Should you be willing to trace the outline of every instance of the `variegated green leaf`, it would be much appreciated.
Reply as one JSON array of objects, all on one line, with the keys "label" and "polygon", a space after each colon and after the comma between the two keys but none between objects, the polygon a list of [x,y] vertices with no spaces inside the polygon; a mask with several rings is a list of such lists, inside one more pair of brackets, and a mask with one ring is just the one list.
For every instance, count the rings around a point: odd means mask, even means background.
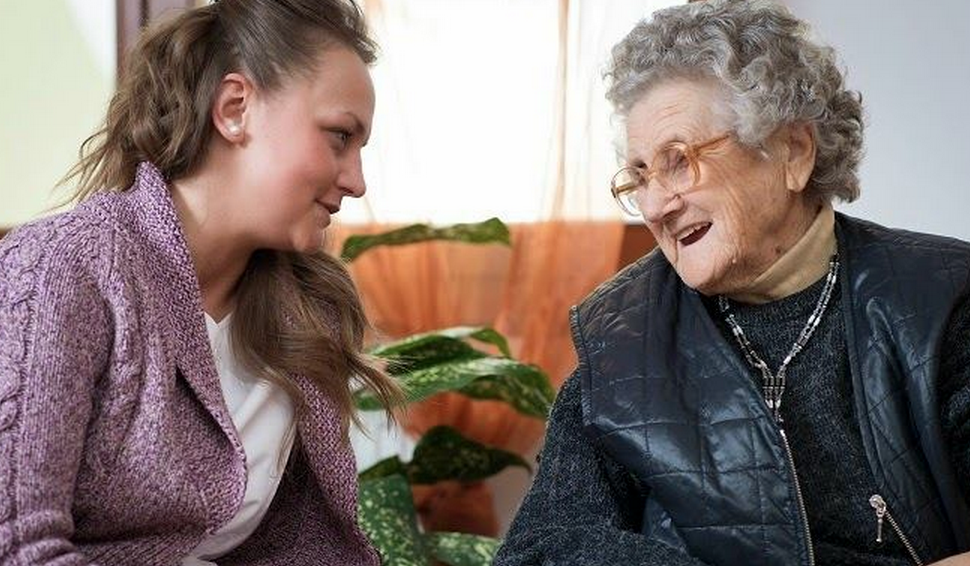
[{"label": "variegated green leaf", "polygon": [[393,375],[400,375],[444,363],[484,357],[488,354],[479,351],[463,340],[456,338],[434,333],[417,335],[372,350],[371,355],[390,361],[388,371]]},{"label": "variegated green leaf", "polygon": [[479,327],[457,326],[414,335],[391,343],[382,345],[371,350],[371,354],[382,357],[391,357],[411,354],[414,349],[423,349],[442,337],[453,339],[472,339],[497,346],[505,357],[512,357],[506,339],[502,334],[489,327]]},{"label": "variegated green leaf", "polygon": [[505,357],[511,358],[512,356],[507,340],[500,332],[488,327],[455,327],[437,331],[437,333],[447,337],[464,339],[469,338],[496,346]]},{"label": "variegated green leaf", "polygon": [[[546,377],[537,367],[506,358],[484,357],[440,364],[399,375],[398,380],[405,392],[407,402],[416,402],[441,392],[458,391],[478,399],[494,399],[506,401],[523,414],[545,418],[554,395]],[[354,394],[356,406],[362,410],[378,410],[382,407],[374,394],[368,390],[360,390]],[[470,383],[483,378],[496,378],[495,383],[480,387],[467,388]],[[526,383],[542,389],[537,392],[528,390]],[[526,384],[516,385],[517,380],[524,380]]]},{"label": "variegated green leaf", "polygon": [[[410,403],[420,401],[437,393],[458,390],[483,375],[478,369],[478,363],[489,359],[483,358],[440,364],[410,372],[397,376],[398,381],[405,394],[405,402]],[[378,410],[382,408],[376,396],[369,390],[357,390],[354,395],[356,407],[362,410]]]},{"label": "variegated green leaf", "polygon": [[382,564],[386,566],[431,566],[422,536],[418,528],[412,495],[408,481],[401,475],[392,475],[382,478],[360,482],[359,487],[358,513],[360,526],[383,557]]},{"label": "variegated green leaf", "polygon": [[415,447],[412,461],[407,464],[408,476],[412,484],[431,484],[445,480],[455,480],[465,482],[479,481],[496,474],[510,466],[523,467],[531,473],[531,467],[518,455],[504,450],[491,448],[462,436],[457,430],[447,426],[437,426],[425,433]]},{"label": "variegated green leaf", "polygon": [[424,534],[425,546],[434,558],[451,566],[490,566],[500,545],[501,541],[493,538],[462,533],[436,532]]},{"label": "variegated green leaf", "polygon": [[392,456],[374,464],[358,474],[359,481],[367,481],[384,477],[396,474],[404,476],[407,476],[407,469],[404,463],[400,460],[398,456]]},{"label": "variegated green leaf", "polygon": [[349,237],[345,242],[340,256],[347,261],[352,261],[368,250],[382,245],[396,246],[434,240],[447,240],[478,244],[495,243],[510,245],[510,234],[506,225],[496,217],[480,223],[460,224],[439,228],[435,228],[425,224],[417,224],[375,235],[357,235]]},{"label": "variegated green leaf", "polygon": [[522,414],[544,419],[547,417],[555,397],[555,392],[544,372],[536,366],[523,364],[516,362],[517,366],[509,366],[506,371],[479,378],[462,387],[459,392],[473,398],[500,400],[509,404]]}]

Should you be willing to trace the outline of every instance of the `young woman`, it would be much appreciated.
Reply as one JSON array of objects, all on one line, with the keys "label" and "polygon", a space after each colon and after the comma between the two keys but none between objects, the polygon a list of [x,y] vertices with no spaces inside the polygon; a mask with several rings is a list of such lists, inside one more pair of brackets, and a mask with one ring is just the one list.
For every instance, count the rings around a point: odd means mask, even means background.
[{"label": "young woman", "polygon": [[356,474],[347,436],[352,378],[375,390],[388,404],[398,395],[392,381],[368,363],[361,351],[365,323],[357,293],[343,265],[322,252],[323,232],[345,197],[360,197],[365,190],[359,154],[370,133],[375,98],[368,70],[375,49],[351,0],[224,0],[186,12],[147,31],[130,56],[102,130],[82,146],[82,159],[68,176],[78,182],[76,209],[20,227],[0,242],[0,564],[211,564],[378,564],[378,557],[356,524]]}]

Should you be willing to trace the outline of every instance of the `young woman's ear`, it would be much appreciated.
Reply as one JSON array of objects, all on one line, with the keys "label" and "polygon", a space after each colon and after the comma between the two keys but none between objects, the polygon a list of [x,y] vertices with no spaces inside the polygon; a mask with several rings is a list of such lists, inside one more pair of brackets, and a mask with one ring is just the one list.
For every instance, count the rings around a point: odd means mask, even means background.
[{"label": "young woman's ear", "polygon": [[250,103],[254,93],[254,89],[250,80],[242,74],[233,72],[226,75],[222,80],[216,92],[212,110],[213,125],[226,141],[232,144],[241,143],[245,138],[245,120],[247,107]]}]

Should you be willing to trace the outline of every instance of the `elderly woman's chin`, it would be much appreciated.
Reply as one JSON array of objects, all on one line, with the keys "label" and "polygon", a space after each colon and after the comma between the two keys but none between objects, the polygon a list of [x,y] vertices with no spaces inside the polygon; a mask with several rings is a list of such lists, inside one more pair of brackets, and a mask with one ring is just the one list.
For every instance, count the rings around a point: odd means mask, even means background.
[{"label": "elderly woman's chin", "polygon": [[703,238],[687,246],[675,241],[661,241],[660,248],[685,285],[705,295],[730,294],[738,284],[732,268],[737,267],[737,251],[734,246],[719,245],[716,230],[711,230]]},{"label": "elderly woman's chin", "polygon": [[726,275],[727,268],[715,263],[693,260],[685,260],[673,265],[685,285],[705,295],[710,296],[721,294],[729,294],[734,290]]}]

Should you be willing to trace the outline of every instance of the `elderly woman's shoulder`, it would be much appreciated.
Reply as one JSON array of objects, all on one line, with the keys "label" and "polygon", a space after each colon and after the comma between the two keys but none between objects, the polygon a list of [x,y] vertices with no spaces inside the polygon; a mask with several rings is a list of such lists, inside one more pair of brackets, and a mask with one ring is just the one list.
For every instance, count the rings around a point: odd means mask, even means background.
[{"label": "elderly woman's shoulder", "polygon": [[654,249],[633,263],[625,267],[610,279],[601,284],[577,305],[576,309],[588,311],[618,299],[625,303],[637,304],[644,298],[654,295],[662,286],[679,280],[677,274],[659,248]]},{"label": "elderly woman's shoulder", "polygon": [[838,214],[837,218],[842,246],[852,262],[864,257],[879,263],[889,262],[902,268],[919,269],[921,265],[935,265],[942,264],[951,270],[965,271],[970,268],[970,242],[952,237],[897,228],[891,228],[869,221]]},{"label": "elderly woman's shoulder", "polygon": [[883,294],[890,288],[882,284],[892,282],[892,288],[901,292],[893,295],[905,305],[916,295],[930,295],[942,300],[944,296],[966,292],[970,287],[970,243],[956,238],[887,227],[872,222],[839,215],[838,220],[838,240],[849,279],[856,291],[862,292],[866,289]]},{"label": "elderly woman's shoulder", "polygon": [[888,227],[875,222],[842,214],[837,214],[838,223],[843,232],[851,232],[855,239],[861,240],[863,244],[881,243],[887,245],[920,248],[924,247],[937,250],[970,251],[970,242],[954,237],[905,229]]}]

